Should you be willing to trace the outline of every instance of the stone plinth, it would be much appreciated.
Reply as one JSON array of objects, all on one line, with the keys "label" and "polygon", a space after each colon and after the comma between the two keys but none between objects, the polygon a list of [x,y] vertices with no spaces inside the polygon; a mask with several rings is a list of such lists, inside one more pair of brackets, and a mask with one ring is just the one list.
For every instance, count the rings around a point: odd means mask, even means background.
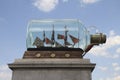
[{"label": "stone plinth", "polygon": [[91,80],[91,74],[95,66],[96,65],[92,63],[91,64],[89,59],[55,59],[57,58],[52,59],[47,58],[45,59],[16,59],[14,63],[10,64],[8,64],[10,69],[12,69],[13,73],[12,74],[12,80]]}]

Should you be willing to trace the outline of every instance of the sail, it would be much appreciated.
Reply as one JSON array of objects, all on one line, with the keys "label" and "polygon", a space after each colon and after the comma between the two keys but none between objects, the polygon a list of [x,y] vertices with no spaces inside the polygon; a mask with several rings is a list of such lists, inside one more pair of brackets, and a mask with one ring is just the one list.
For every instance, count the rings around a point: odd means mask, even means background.
[{"label": "sail", "polygon": [[73,43],[75,44],[79,42],[79,39],[71,35],[69,35]]},{"label": "sail", "polygon": [[65,39],[65,36],[64,35],[58,34],[57,38],[60,39]]},{"label": "sail", "polygon": [[46,44],[52,44],[52,41],[48,38],[46,36],[45,40]]},{"label": "sail", "polygon": [[33,44],[34,45],[38,48],[42,46],[44,46],[44,44],[42,40],[38,37],[37,36]]}]

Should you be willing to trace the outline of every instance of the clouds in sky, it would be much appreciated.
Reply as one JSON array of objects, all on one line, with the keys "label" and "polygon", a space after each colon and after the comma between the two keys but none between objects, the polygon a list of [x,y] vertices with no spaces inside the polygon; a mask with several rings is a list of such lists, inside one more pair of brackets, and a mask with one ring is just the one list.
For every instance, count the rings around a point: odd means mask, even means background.
[{"label": "clouds in sky", "polygon": [[120,76],[115,76],[111,78],[106,78],[104,79],[102,78],[98,80],[120,80]]},{"label": "clouds in sky", "polygon": [[116,51],[116,53],[120,54],[120,49],[119,47]]},{"label": "clouds in sky", "polygon": [[111,78],[108,78],[104,79],[102,78],[98,80],[120,80],[120,74],[119,76],[115,76]]},{"label": "clouds in sky", "polygon": [[0,65],[0,80],[11,80],[11,72],[7,65]]},{"label": "clouds in sky", "polygon": [[[120,46],[120,40],[119,42],[120,38],[120,35],[115,34],[115,32],[114,31],[110,31],[109,36],[108,35],[107,40],[105,44],[103,45],[93,47],[90,51],[90,52],[92,55],[105,57],[112,58],[119,58],[120,56],[120,48],[116,48],[114,52],[114,53],[113,55],[110,51],[109,53],[109,49],[114,49],[114,47],[119,46]],[[116,53],[115,54],[115,52],[116,52]]]},{"label": "clouds in sky", "polygon": [[112,63],[113,69],[116,71],[120,71],[120,65],[117,63]]},{"label": "clouds in sky", "polygon": [[[101,72],[102,70],[102,73],[106,74],[106,77],[98,79],[99,80],[120,80],[120,73],[119,75],[120,69],[120,64],[116,62],[114,63],[110,63],[112,64],[108,67],[109,66],[97,66],[97,67]],[[113,75],[108,77],[107,78],[107,74],[110,73]],[[111,65],[112,67],[113,68],[110,67]],[[111,71],[113,72],[110,72]]]},{"label": "clouds in sky", "polygon": [[[50,12],[54,10],[57,6],[59,4],[59,0],[34,0],[33,5],[41,11],[46,12]],[[80,2],[81,7],[84,5],[88,4],[92,4],[98,2],[100,0],[78,0],[76,1]],[[70,1],[71,0],[62,0],[63,3],[66,3]]]},{"label": "clouds in sky", "polygon": [[[90,51],[91,54],[95,56],[98,56],[103,58],[114,59],[115,60],[120,58],[120,40],[119,42],[120,38],[120,35],[118,35],[114,32],[116,31],[111,30],[109,33],[108,37],[107,35],[107,40],[105,44],[103,45],[93,47]],[[110,63],[112,64],[108,66],[110,67],[106,66],[98,66],[97,68],[101,71],[105,73],[110,73],[108,72],[112,71],[111,74],[112,72],[112,76],[107,77],[106,75],[106,78],[101,78],[98,80],[120,80],[120,72],[119,74],[120,70],[120,64],[116,62],[111,63],[113,62]]]},{"label": "clouds in sky", "polygon": [[92,4],[98,2],[100,0],[81,0],[79,1],[83,4]]},{"label": "clouds in sky", "polygon": [[99,69],[103,71],[107,71],[109,69],[106,67],[102,66],[98,66],[98,70]]},{"label": "clouds in sky", "polygon": [[60,0],[35,0],[33,4],[33,5],[39,9],[40,10],[44,12],[49,12],[53,10],[54,10],[57,5],[59,1]]}]

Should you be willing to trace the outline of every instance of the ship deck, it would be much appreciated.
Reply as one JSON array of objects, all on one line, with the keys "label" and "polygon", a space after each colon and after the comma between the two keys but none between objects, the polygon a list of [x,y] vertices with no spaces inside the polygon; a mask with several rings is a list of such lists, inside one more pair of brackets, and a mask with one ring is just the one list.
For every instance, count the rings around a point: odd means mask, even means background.
[{"label": "ship deck", "polygon": [[83,52],[84,51],[80,48],[74,48],[62,47],[57,48],[59,47],[41,47],[39,48],[27,48],[27,51],[79,51]]}]

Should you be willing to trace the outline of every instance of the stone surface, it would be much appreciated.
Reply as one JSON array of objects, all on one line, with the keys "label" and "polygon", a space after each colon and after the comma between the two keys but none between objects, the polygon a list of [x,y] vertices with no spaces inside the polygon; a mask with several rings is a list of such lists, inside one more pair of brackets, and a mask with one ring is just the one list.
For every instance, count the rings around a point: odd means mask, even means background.
[{"label": "stone surface", "polygon": [[11,68],[13,72],[12,76],[12,80],[91,80],[91,74],[95,66],[95,64],[90,63],[90,60],[88,59],[52,59],[46,58],[48,59],[16,59],[14,63],[9,64],[9,68]]}]

